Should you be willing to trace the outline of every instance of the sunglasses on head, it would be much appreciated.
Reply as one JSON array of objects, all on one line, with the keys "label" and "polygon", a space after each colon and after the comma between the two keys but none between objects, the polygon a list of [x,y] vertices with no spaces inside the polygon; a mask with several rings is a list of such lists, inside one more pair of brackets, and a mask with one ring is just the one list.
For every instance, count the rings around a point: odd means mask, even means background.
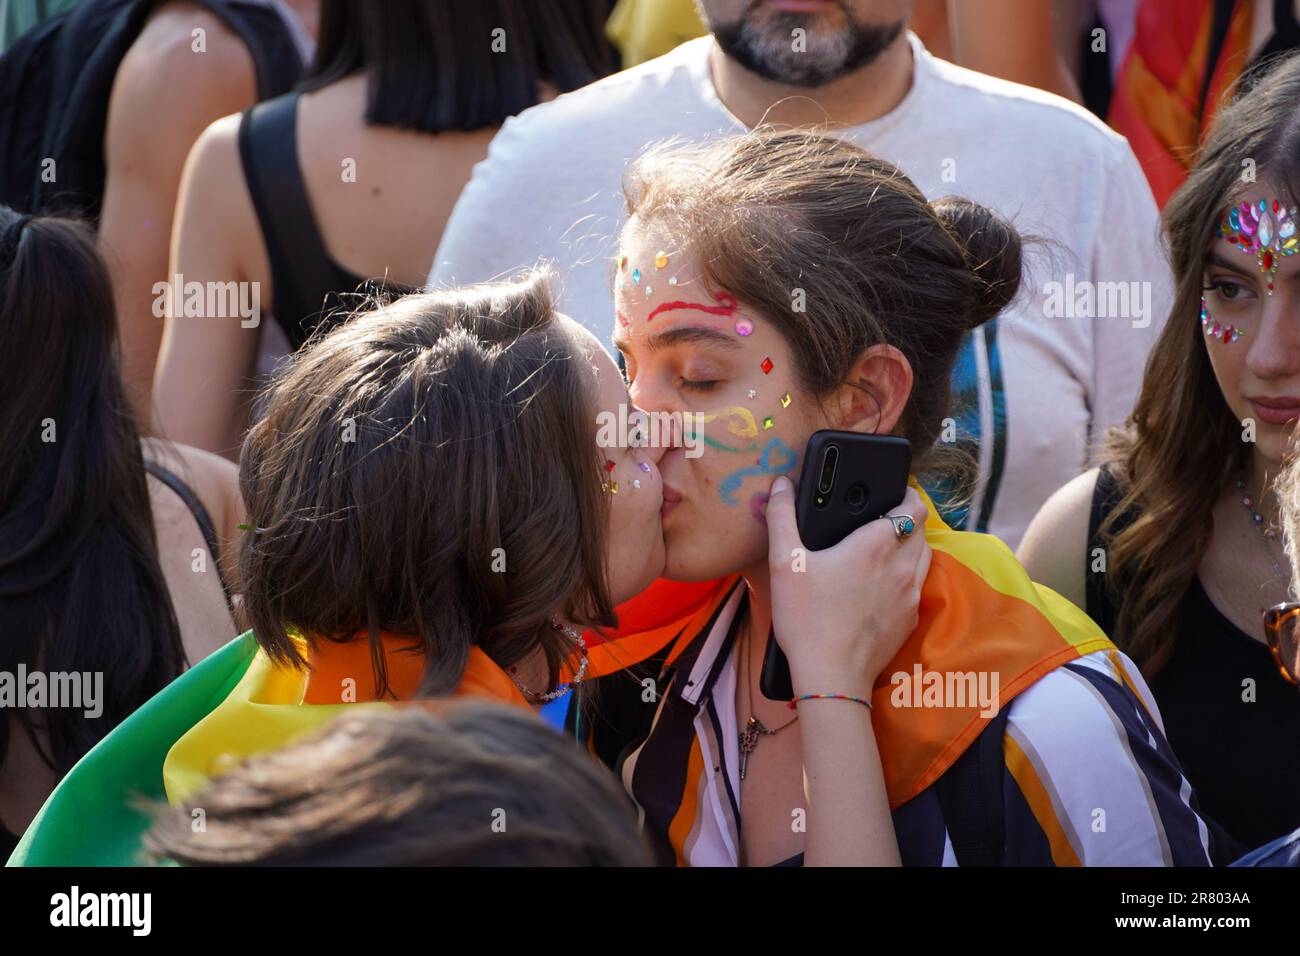
[{"label": "sunglasses on head", "polygon": [[1284,678],[1293,685],[1300,685],[1300,602],[1284,602],[1263,611],[1263,621],[1268,645],[1278,668]]}]

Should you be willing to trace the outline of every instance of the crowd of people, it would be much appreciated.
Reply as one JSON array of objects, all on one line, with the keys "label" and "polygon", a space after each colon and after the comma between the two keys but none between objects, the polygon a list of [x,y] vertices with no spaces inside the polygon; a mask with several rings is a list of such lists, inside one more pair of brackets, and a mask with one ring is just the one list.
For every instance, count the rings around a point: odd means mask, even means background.
[{"label": "crowd of people", "polygon": [[[17,94],[0,105],[0,371],[6,456],[0,459],[0,852],[13,865],[171,862],[186,865],[1300,865],[1300,446],[1300,30],[1291,0],[992,1],[982,18],[961,4],[903,0],[81,0],[37,23],[0,13],[0,82]],[[912,468],[902,502],[822,551],[804,545],[797,484],[813,435],[826,429],[906,439]],[[789,662],[790,693],[773,697],[762,674],[777,646]]]}]

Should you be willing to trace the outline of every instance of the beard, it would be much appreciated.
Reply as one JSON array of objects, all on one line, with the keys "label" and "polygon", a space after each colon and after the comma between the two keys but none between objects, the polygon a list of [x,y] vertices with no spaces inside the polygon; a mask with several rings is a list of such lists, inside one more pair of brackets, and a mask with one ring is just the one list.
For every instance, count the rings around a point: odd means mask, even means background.
[{"label": "beard", "polygon": [[[753,15],[759,0],[754,0],[744,14],[732,22],[709,24],[722,51],[748,70],[767,80],[788,86],[809,88],[822,86],[873,62],[896,40],[907,24],[902,20],[888,24],[864,24],[856,22],[845,10],[847,25],[836,30],[810,29],[812,18],[804,14],[776,12],[763,16]],[[792,30],[805,29],[804,48],[797,51]]]}]

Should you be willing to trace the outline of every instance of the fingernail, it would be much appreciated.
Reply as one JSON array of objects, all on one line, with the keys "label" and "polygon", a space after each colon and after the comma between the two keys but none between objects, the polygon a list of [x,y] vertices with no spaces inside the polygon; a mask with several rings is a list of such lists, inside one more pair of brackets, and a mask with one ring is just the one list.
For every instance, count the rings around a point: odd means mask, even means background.
[{"label": "fingernail", "polygon": [[793,490],[792,482],[784,476],[779,476],[773,483],[770,490],[770,494],[774,495],[780,493],[785,493]]}]

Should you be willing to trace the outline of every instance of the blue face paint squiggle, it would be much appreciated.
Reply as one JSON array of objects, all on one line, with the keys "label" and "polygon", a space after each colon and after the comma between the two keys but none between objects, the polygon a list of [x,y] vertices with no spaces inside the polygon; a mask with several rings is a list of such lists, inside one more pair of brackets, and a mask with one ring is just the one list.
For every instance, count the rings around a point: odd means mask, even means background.
[{"label": "blue face paint squiggle", "polygon": [[773,438],[764,447],[757,465],[739,470],[725,477],[718,487],[720,496],[725,504],[732,506],[738,505],[735,495],[746,477],[774,476],[785,473],[794,467],[798,460],[798,453],[779,438]]}]

